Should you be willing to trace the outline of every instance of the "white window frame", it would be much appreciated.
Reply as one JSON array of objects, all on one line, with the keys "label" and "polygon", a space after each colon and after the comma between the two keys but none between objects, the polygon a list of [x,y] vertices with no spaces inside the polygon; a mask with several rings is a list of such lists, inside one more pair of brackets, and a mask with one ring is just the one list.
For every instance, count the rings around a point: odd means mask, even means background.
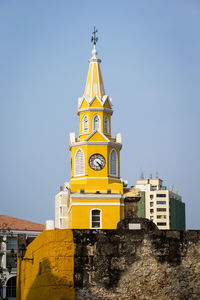
[{"label": "white window frame", "polygon": [[[118,154],[116,150],[114,149],[113,148],[110,152],[109,159],[109,175],[116,177],[118,177]],[[111,169],[111,158],[112,152],[115,152],[116,156],[116,163],[115,161],[116,165],[116,174],[113,174],[111,171],[112,167]]]},{"label": "white window frame", "polygon": [[[104,118],[104,133],[109,134],[109,130],[110,132],[109,127],[109,119],[107,115],[105,115]],[[108,120],[106,121],[107,123],[107,124],[105,127],[106,122],[105,124],[105,120]],[[107,126],[107,127],[106,128],[106,126]]]},{"label": "white window frame", "polygon": [[[92,126],[93,132],[95,130],[99,130],[100,132],[101,124],[101,120],[99,115],[97,114],[96,113],[93,117],[92,122]],[[94,124],[95,126],[94,121],[95,117],[98,117],[99,120],[99,124],[98,129],[95,129],[95,128]]]},{"label": "white window frame", "polygon": [[[82,131],[83,133],[87,133],[89,130],[89,120],[87,115],[84,115],[82,121]],[[87,128],[85,128],[86,121],[85,123],[86,118],[87,120]]]},{"label": "white window frame", "polygon": [[[85,175],[85,155],[82,149],[80,147],[76,152],[74,156],[74,174],[75,178],[77,176],[81,176]],[[77,156],[79,151],[80,153],[80,150],[83,155],[83,162],[82,171],[81,173],[81,168],[80,168],[77,170],[76,164],[77,162]],[[80,172],[76,172],[78,171],[79,171]]]},{"label": "white window frame", "polygon": [[[90,229],[102,229],[102,210],[99,208],[94,208],[90,210]],[[96,210],[100,211],[100,227],[92,227],[92,213],[95,209]]]}]

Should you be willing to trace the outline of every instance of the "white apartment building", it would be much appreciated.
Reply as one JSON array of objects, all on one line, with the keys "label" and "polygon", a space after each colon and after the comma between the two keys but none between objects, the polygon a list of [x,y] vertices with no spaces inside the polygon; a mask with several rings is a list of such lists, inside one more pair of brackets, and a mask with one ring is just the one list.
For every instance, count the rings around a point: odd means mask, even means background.
[{"label": "white apartment building", "polygon": [[159,229],[167,230],[168,229],[185,229],[185,206],[180,195],[172,191],[168,190],[166,186],[163,186],[163,181],[157,178],[155,179],[141,179],[136,181],[136,188],[140,189],[141,192],[144,192],[145,209],[145,213],[144,217],[145,217],[151,220],[157,225]]},{"label": "white apartment building", "polygon": [[64,183],[64,187],[60,187],[60,191],[55,197],[55,228],[62,229],[67,229],[68,227],[67,210],[69,198],[69,193],[70,195],[69,188],[69,184],[70,183],[66,182]]}]

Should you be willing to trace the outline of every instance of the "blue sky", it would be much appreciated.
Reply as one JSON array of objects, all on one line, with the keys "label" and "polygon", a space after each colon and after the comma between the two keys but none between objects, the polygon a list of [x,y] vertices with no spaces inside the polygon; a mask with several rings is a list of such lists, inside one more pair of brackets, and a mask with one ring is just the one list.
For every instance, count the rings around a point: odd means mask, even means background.
[{"label": "blue sky", "polygon": [[113,100],[112,135],[122,132],[123,146],[121,154],[121,177],[129,180],[129,185],[134,185],[142,170],[146,178],[157,171],[168,187],[172,184],[177,187],[186,205],[187,228],[200,228],[199,214],[200,206],[200,198],[198,190],[200,178],[200,55],[200,2],[196,0],[172,0],[80,1],[54,0],[16,1],[0,0],[0,138],[1,142],[0,155],[0,176],[1,198],[0,213],[43,223],[48,219],[54,219],[54,197],[62,183],[70,179],[70,153],[68,149],[69,133],[74,131],[78,132],[77,98],[83,95],[92,47],[90,39],[94,24],[98,29],[99,41],[97,45],[98,55],[102,60],[101,68],[106,92]]}]

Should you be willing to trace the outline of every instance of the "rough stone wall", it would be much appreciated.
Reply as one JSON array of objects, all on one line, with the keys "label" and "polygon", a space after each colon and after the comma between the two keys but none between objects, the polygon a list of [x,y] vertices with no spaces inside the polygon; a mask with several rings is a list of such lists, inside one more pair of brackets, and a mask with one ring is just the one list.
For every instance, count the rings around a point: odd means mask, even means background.
[{"label": "rough stone wall", "polygon": [[[150,220],[139,218],[130,217],[119,222],[117,230],[58,230],[46,231],[39,235],[33,242],[28,245],[24,258],[18,260],[18,300],[44,300],[48,299],[65,300],[73,299],[84,300],[113,299],[117,300],[130,299],[144,299],[173,300],[200,299],[200,231],[160,231]],[[142,230],[129,230],[129,224],[139,224]],[[33,261],[25,260],[33,257]]]},{"label": "rough stone wall", "polygon": [[[120,225],[118,230],[91,231],[89,230],[74,230],[74,241],[76,245],[75,256],[74,282],[76,290],[76,299],[135,299],[167,299],[200,299],[200,231],[158,231],[152,224],[146,220],[146,226],[142,226],[143,230],[128,230],[127,226],[129,222]],[[131,222],[137,222],[137,219],[132,220]]]}]

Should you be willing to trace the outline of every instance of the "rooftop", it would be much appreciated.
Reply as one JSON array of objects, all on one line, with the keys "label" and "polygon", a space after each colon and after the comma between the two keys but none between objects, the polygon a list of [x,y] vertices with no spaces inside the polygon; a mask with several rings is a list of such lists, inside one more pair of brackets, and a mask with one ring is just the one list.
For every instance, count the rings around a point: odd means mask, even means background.
[{"label": "rooftop", "polygon": [[12,217],[5,215],[0,215],[0,230],[2,229],[19,230],[36,231],[41,231],[45,230],[45,225],[29,221],[17,218]]}]

